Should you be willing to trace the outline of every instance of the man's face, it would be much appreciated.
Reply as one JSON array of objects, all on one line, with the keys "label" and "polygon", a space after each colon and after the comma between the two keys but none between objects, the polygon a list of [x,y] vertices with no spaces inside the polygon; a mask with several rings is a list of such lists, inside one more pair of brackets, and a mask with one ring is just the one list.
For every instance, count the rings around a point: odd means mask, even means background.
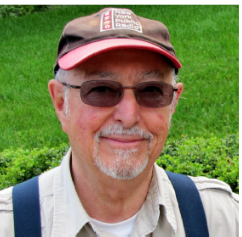
[{"label": "man's face", "polygon": [[[172,112],[170,106],[159,108],[152,108],[144,107],[138,104],[132,89],[124,89],[124,96],[120,103],[111,107],[95,107],[83,103],[80,97],[80,90],[73,89],[69,89],[69,114],[61,121],[63,129],[68,135],[72,151],[72,163],[81,167],[85,166],[90,168],[96,172],[103,172],[114,178],[121,179],[130,179],[136,177],[145,169],[150,169],[160,154],[166,141]],[[150,51],[133,49],[125,49],[107,52],[93,57],[84,63],[70,71],[68,75],[68,83],[78,85],[90,80],[110,80],[119,82],[124,86],[136,86],[138,83],[150,81],[160,81],[172,84],[173,74],[172,68],[164,58],[158,54]]]}]

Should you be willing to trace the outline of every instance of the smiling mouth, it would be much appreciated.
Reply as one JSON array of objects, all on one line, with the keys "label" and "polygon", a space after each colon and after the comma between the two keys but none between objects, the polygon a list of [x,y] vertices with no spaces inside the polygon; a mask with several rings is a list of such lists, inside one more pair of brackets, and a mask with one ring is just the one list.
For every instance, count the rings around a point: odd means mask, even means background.
[{"label": "smiling mouth", "polygon": [[119,124],[115,124],[107,126],[104,127],[99,131],[95,134],[95,138],[98,144],[101,142],[102,143],[108,147],[112,149],[123,149],[142,148],[142,147],[147,145],[148,143],[148,148],[149,148],[153,139],[153,134],[143,129],[136,125],[128,129]]},{"label": "smiling mouth", "polygon": [[148,140],[143,138],[137,137],[122,136],[114,137],[106,137],[105,136],[101,137],[101,139],[103,142],[106,142],[116,147],[117,146],[121,146],[125,148],[133,147],[138,146],[139,146],[145,141],[147,141]]}]

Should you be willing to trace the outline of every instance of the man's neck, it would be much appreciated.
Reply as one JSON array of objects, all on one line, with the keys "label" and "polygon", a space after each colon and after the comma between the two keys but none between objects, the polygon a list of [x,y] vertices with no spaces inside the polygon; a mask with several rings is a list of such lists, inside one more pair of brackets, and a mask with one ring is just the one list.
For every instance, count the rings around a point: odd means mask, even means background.
[{"label": "man's neck", "polygon": [[78,195],[84,208],[90,217],[106,223],[115,223],[123,221],[131,217],[139,211],[143,204],[146,198],[152,176],[152,171],[153,167],[148,167],[138,176],[130,180],[118,180],[110,177],[100,171],[78,163],[76,159],[72,159],[71,168],[72,177]]}]

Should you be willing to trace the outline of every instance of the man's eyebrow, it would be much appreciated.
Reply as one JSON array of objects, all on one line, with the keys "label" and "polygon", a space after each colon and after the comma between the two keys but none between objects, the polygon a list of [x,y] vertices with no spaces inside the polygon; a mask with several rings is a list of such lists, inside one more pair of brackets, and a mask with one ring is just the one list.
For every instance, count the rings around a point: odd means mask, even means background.
[{"label": "man's eyebrow", "polygon": [[[91,72],[86,72],[85,77],[85,79],[105,79],[118,80],[119,77],[118,74],[115,73],[110,71],[89,71]],[[140,76],[136,75],[143,80],[147,80],[153,79],[160,80],[164,79],[164,75],[161,71],[157,70],[153,70],[149,71],[144,71],[140,73],[138,73],[139,75]]]},{"label": "man's eyebrow", "polygon": [[93,77],[97,77],[99,78],[106,79],[104,78],[110,79],[110,78],[114,79],[118,76],[112,72],[108,71],[90,71],[92,72],[87,72],[85,76],[87,78]]},{"label": "man's eyebrow", "polygon": [[144,79],[152,79],[156,78],[157,79],[163,79],[164,77],[164,75],[161,71],[157,70],[153,70],[151,71],[146,71],[141,74],[141,78]]}]

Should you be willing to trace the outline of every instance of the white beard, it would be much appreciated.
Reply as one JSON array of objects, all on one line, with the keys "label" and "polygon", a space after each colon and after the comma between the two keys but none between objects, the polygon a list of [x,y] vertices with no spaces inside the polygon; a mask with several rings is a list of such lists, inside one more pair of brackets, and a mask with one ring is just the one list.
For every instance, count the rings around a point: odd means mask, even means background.
[{"label": "white beard", "polygon": [[[151,145],[153,137],[151,133],[145,131],[136,126],[129,129],[125,129],[120,125],[116,124],[114,125],[108,126],[102,129],[102,131],[98,132],[96,135],[97,146],[94,149],[93,155],[95,164],[99,169],[101,171],[107,175],[115,179],[124,180],[129,180],[134,178],[138,176],[146,167],[148,163],[149,159],[149,149]],[[144,154],[142,159],[137,159],[138,148],[128,149],[115,149],[112,151],[114,156],[108,163],[103,160],[101,156],[99,147],[100,145],[100,137],[102,136],[115,135],[113,134],[120,135],[140,135],[144,138],[148,140],[147,152]]]}]

